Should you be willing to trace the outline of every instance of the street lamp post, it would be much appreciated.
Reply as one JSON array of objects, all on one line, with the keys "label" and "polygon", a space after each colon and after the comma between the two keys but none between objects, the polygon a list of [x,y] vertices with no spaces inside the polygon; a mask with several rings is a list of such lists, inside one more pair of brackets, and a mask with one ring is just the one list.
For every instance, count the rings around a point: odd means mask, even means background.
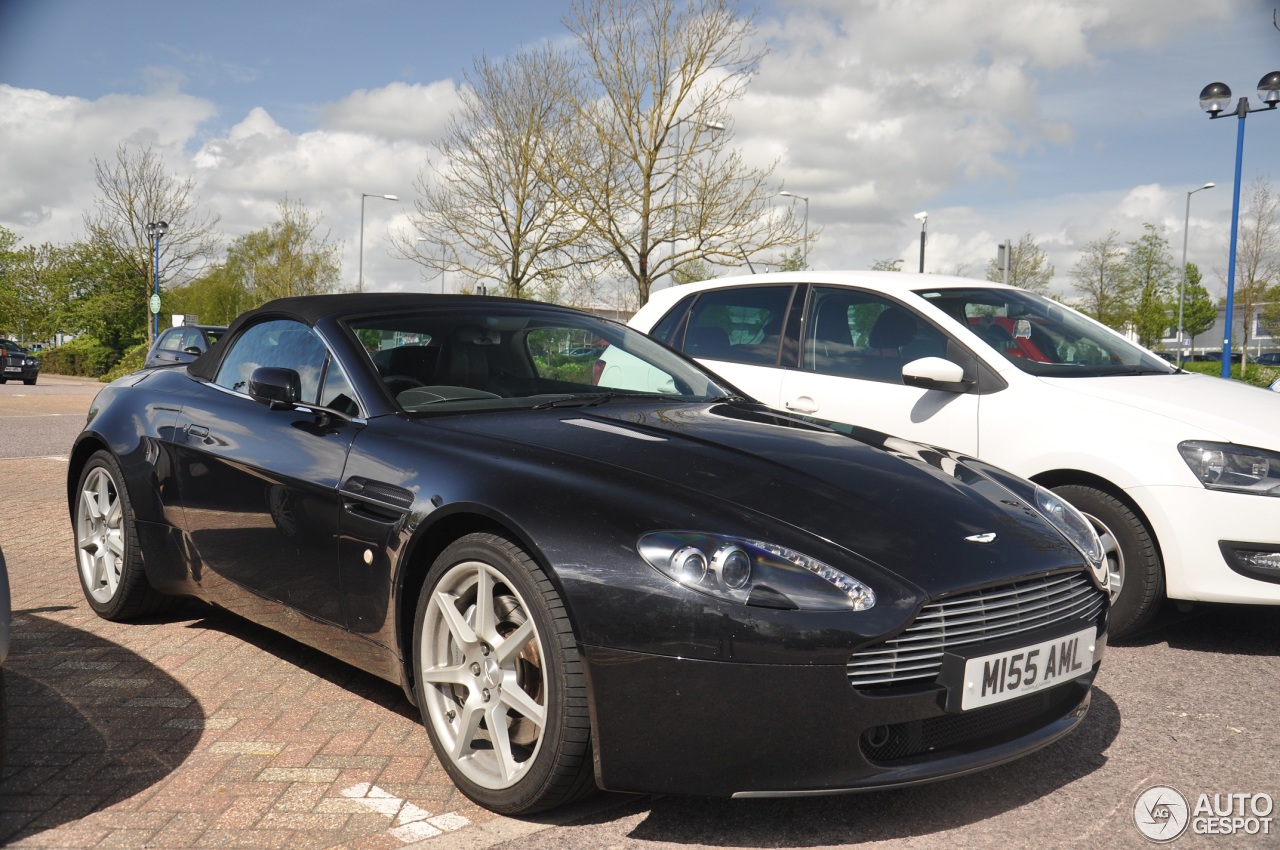
[{"label": "street lamp post", "polygon": [[1189,230],[1189,215],[1191,196],[1197,192],[1213,188],[1217,185],[1212,182],[1206,182],[1201,188],[1187,191],[1186,208],[1184,223],[1184,242],[1182,256],[1181,277],[1179,289],[1179,300],[1177,330],[1178,350],[1177,362],[1180,367],[1183,361],[1184,313],[1185,290],[1187,282],[1187,249]]},{"label": "street lamp post", "polygon": [[[675,282],[675,265],[674,261],[678,227],[680,195],[679,188],[679,170],[681,159],[683,155],[683,125],[692,119],[690,116],[676,120],[672,126],[676,131],[676,139],[677,149],[673,172],[672,186],[674,198],[672,221],[671,252],[672,267],[670,273],[673,286]],[[718,121],[704,121],[700,123],[699,127],[715,132],[725,131],[725,125]]]},{"label": "street lamp post", "polygon": [[807,260],[807,249],[808,243],[807,230],[807,226],[809,215],[809,198],[785,190],[778,193],[779,195],[788,197],[797,198],[804,201],[805,207],[803,230],[804,235],[803,250],[803,260],[805,269],[808,269]]},{"label": "street lamp post", "polygon": [[391,201],[399,201],[398,196],[389,194],[380,195],[367,193],[362,193],[361,200],[361,219],[359,245],[359,254],[358,279],[357,292],[363,292],[363,243],[365,208],[365,199],[369,197],[374,197],[384,199]]},{"label": "street lamp post", "polygon": [[[441,295],[445,294],[446,290],[446,281],[445,274],[446,270],[443,264],[443,258],[440,259],[441,265],[439,275],[441,279]],[[428,237],[417,237],[415,241],[415,254],[416,252],[416,244],[430,241]],[[435,258],[428,257],[426,258],[435,262]]]},{"label": "street lamp post", "polygon": [[160,272],[159,268],[160,246],[161,237],[167,233],[169,226],[165,221],[147,223],[146,229],[153,242],[154,259],[153,263],[154,281],[154,290],[149,306],[153,316],[153,329],[152,342],[158,337],[160,298]]},{"label": "street lamp post", "polygon": [[[1234,289],[1239,213],[1239,202],[1245,123],[1248,113],[1265,111],[1249,109],[1248,97],[1240,97],[1233,114],[1222,111],[1231,103],[1231,90],[1225,83],[1215,82],[1203,88],[1199,98],[1200,106],[1212,119],[1234,115],[1238,118],[1238,127],[1235,166],[1229,258],[1227,280],[1227,294],[1224,319],[1225,323],[1221,377],[1230,378],[1231,350],[1231,337],[1234,321]],[[1258,95],[1269,111],[1274,111],[1280,103],[1280,71],[1274,71],[1261,78],[1258,84]]]},{"label": "street lamp post", "polygon": [[925,251],[928,215],[927,211],[923,211],[912,216],[917,220],[921,222],[920,248],[919,263],[919,272],[923,275],[925,268]]}]

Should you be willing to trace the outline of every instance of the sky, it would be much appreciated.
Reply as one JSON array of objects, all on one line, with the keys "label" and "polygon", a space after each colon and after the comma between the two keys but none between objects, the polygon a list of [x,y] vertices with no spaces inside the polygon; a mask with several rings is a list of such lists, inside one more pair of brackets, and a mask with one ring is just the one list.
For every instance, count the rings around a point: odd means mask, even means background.
[{"label": "sky", "polygon": [[[1280,32],[1273,24],[1273,3],[1235,0],[765,0],[755,9],[756,37],[768,52],[731,117],[732,141],[754,165],[771,166],[777,188],[808,198],[809,223],[822,234],[809,246],[809,264],[816,269],[865,269],[878,259],[903,258],[906,271],[918,268],[920,225],[913,215],[928,212],[926,271],[982,277],[998,243],[1030,232],[1056,267],[1055,292],[1074,296],[1068,274],[1087,244],[1115,229],[1123,242],[1140,237],[1145,221],[1159,226],[1177,260],[1186,234],[1188,259],[1201,265],[1210,292],[1225,293],[1237,119],[1209,120],[1196,100],[1203,85],[1222,81],[1258,108],[1257,81],[1280,66]],[[226,240],[270,224],[283,197],[305,203],[343,250],[343,284],[353,287],[360,272],[362,194],[396,194],[401,200],[364,199],[363,270],[365,289],[436,291],[457,286],[390,254],[390,235],[407,231],[416,183],[455,103],[462,75],[477,57],[497,58],[541,42],[570,43],[562,19],[570,0],[305,0],[233,0],[201,5],[134,0],[0,0],[0,222],[29,244],[77,240],[94,201],[93,158],[112,158],[119,143],[152,146],[172,173],[193,179],[202,210],[217,214]],[[1265,113],[1246,119],[1242,193],[1257,176],[1280,183],[1280,116]],[[1184,228],[1188,192],[1207,182],[1218,185],[1191,198],[1190,228]]]}]

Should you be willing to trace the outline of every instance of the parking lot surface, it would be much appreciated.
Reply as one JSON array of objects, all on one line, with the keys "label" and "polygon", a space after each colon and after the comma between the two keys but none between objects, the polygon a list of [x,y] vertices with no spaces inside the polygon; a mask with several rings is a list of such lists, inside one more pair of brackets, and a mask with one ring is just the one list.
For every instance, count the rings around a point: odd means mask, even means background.
[{"label": "parking lot surface", "polygon": [[[0,515],[0,543],[8,561],[14,606],[13,649],[4,669],[9,718],[7,760],[0,774],[0,846],[73,848],[366,848],[847,847],[908,848],[1003,847],[1150,847],[1134,822],[1140,796],[1154,786],[1170,786],[1194,809],[1203,795],[1218,808],[1241,805],[1247,821],[1233,835],[1198,834],[1191,825],[1172,847],[1280,847],[1279,812],[1249,812],[1280,798],[1280,608],[1211,607],[1169,613],[1142,637],[1108,649],[1087,720],[1074,735],[1014,764],[934,785],[848,796],[736,801],[599,795],[561,812],[525,819],[500,818],[459,795],[434,759],[417,714],[398,688],[217,609],[195,602],[140,624],[112,624],[95,617],[80,594],[65,494],[66,458],[98,383],[43,374],[37,386],[0,386],[0,478],[5,496]],[[785,717],[761,734],[785,734]],[[1231,816],[1215,818],[1214,829],[1231,828]]]}]

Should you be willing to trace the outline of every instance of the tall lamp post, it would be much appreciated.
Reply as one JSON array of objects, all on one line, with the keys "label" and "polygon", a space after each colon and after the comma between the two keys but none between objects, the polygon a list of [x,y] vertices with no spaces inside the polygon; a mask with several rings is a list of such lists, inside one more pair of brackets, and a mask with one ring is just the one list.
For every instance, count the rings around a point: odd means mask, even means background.
[{"label": "tall lamp post", "polygon": [[[445,294],[446,290],[446,280],[445,275],[446,269],[442,264],[439,273],[441,280],[441,295]],[[417,237],[415,241],[415,254],[417,244],[430,241],[429,237]],[[428,256],[427,259],[433,260],[436,259]],[[443,258],[441,258],[441,262],[443,263]]]},{"label": "tall lamp post", "polygon": [[804,201],[805,209],[803,229],[804,234],[803,251],[802,255],[805,269],[807,269],[807,249],[808,243],[807,230],[807,226],[809,214],[809,198],[785,190],[778,193],[781,196],[792,197]]},{"label": "tall lamp post", "polygon": [[365,199],[369,197],[374,197],[392,201],[399,201],[398,195],[386,194],[381,195],[366,193],[362,193],[361,202],[361,223],[360,228],[359,251],[358,281],[357,292],[363,292],[363,243],[365,208]]},{"label": "tall lamp post", "polygon": [[1230,378],[1231,350],[1231,337],[1234,321],[1234,291],[1239,213],[1239,202],[1245,123],[1246,116],[1252,112],[1273,111],[1280,103],[1280,71],[1274,71],[1261,78],[1258,84],[1258,95],[1268,110],[1250,110],[1247,97],[1240,97],[1232,114],[1223,111],[1231,102],[1232,93],[1227,85],[1219,82],[1211,83],[1201,91],[1199,101],[1202,109],[1208,113],[1211,119],[1235,115],[1238,121],[1229,258],[1227,281],[1227,294],[1224,319],[1225,323],[1221,377]]},{"label": "tall lamp post", "polygon": [[[683,125],[692,119],[690,116],[676,120],[672,126],[676,129],[676,138],[677,149],[673,172],[672,188],[674,197],[671,244],[670,244],[672,265],[670,274],[672,285],[675,285],[675,258],[678,226],[678,215],[680,199],[679,182],[679,168],[683,151]],[[725,130],[725,126],[722,122],[704,120],[698,125],[703,129],[718,132]]]},{"label": "tall lamp post", "polygon": [[1187,249],[1189,230],[1189,215],[1191,196],[1197,192],[1213,188],[1217,185],[1212,182],[1206,182],[1202,187],[1187,192],[1186,207],[1186,212],[1184,220],[1184,242],[1182,256],[1181,277],[1179,289],[1179,300],[1177,330],[1178,350],[1177,364],[1181,366],[1183,359],[1184,321],[1184,312],[1185,290],[1187,282]]},{"label": "tall lamp post", "polygon": [[159,263],[161,238],[167,233],[169,226],[165,221],[147,223],[146,229],[153,242],[154,258],[153,266],[154,278],[154,288],[149,307],[153,315],[153,329],[152,342],[158,337],[160,301],[160,276]]},{"label": "tall lamp post", "polygon": [[927,211],[923,211],[912,216],[917,220],[921,222],[920,248],[919,263],[919,272],[923,275],[925,268],[925,251],[928,215]]}]

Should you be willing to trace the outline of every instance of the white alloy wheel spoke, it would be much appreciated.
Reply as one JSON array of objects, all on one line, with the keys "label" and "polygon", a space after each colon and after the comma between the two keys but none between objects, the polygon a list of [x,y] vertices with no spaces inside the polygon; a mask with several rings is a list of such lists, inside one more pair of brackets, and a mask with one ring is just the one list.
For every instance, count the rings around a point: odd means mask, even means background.
[{"label": "white alloy wheel spoke", "polygon": [[519,770],[519,764],[515,761],[511,748],[505,708],[491,703],[491,707],[484,713],[494,754],[499,771],[504,782],[509,782]]},{"label": "white alloy wheel spoke", "polygon": [[124,555],[123,533],[121,529],[117,528],[112,528],[107,531],[103,538],[103,542],[107,550],[117,558],[123,559]]},{"label": "white alloy wheel spoke", "polygon": [[455,762],[472,753],[472,745],[477,736],[481,722],[485,715],[483,708],[471,705],[470,700],[459,707],[460,721],[457,731],[457,735],[453,742],[451,757]]},{"label": "white alloy wheel spoke", "polygon": [[492,645],[497,642],[498,638],[495,626],[496,617],[494,603],[494,579],[482,565],[477,572],[475,611],[475,633],[482,640]]},{"label": "white alloy wheel spoke", "polygon": [[517,684],[515,673],[507,673],[501,692],[501,702],[505,705],[531,721],[541,730],[545,728],[546,713],[545,707],[539,704]]},{"label": "white alloy wheel spoke", "polygon": [[471,625],[467,623],[457,606],[458,597],[443,590],[436,593],[436,603],[451,635],[460,648],[471,647],[477,642],[477,636]]},{"label": "white alloy wheel spoke", "polygon": [[432,684],[447,684],[465,686],[470,686],[474,679],[469,673],[465,664],[456,666],[440,667],[425,667],[422,673],[423,681]]},{"label": "white alloy wheel spoke", "polygon": [[534,636],[534,628],[531,620],[527,620],[514,631],[500,640],[495,647],[495,656],[498,663],[505,669],[512,664],[523,648]]}]

